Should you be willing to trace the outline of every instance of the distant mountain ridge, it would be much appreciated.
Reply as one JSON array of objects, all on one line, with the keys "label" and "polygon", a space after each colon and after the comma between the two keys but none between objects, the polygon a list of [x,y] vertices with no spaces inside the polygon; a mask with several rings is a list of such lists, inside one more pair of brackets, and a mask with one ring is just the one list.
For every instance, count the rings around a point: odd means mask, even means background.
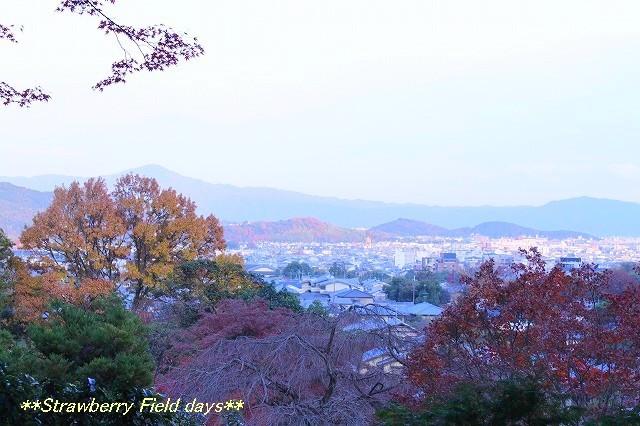
[{"label": "distant mountain ridge", "polygon": [[314,242],[318,243],[365,242],[368,236],[378,241],[391,239],[394,237],[381,232],[352,229],[340,227],[309,217],[307,218],[294,218],[277,222],[261,221],[224,225],[225,239],[229,242],[242,243],[251,243],[267,241],[272,242]]},{"label": "distant mountain ridge", "polygon": [[10,237],[15,238],[19,235],[26,224],[30,224],[33,218],[37,212],[46,209],[51,202],[53,195],[51,192],[41,192],[13,185],[6,182],[0,182],[0,226]]},{"label": "distant mountain ridge", "polygon": [[482,223],[473,227],[468,227],[458,228],[450,230],[443,227],[414,220],[401,218],[390,222],[373,227],[370,231],[376,231],[391,235],[402,237],[420,236],[447,237],[467,237],[473,234],[481,235],[496,238],[508,237],[515,238],[522,236],[534,236],[545,237],[551,239],[559,239],[583,237],[584,238],[597,238],[593,236],[582,232],[560,230],[558,231],[544,231],[520,226],[512,223],[496,221]]},{"label": "distant mountain ridge", "polygon": [[[542,206],[494,207],[490,206],[468,207],[447,207],[424,205],[387,203],[374,201],[352,200],[315,196],[295,192],[269,188],[241,187],[223,184],[215,184],[183,176],[158,165],[150,165],[103,177],[111,185],[118,177],[129,171],[156,178],[163,187],[171,187],[195,200],[201,214],[213,213],[222,220],[231,222],[287,220],[292,217],[311,217],[346,228],[368,228],[400,218],[405,218],[435,224],[446,229],[464,228],[487,222],[501,222],[516,223],[526,228],[546,230],[553,229],[562,229],[600,236],[640,236],[640,204],[636,203],[585,197],[550,202]],[[87,178],[56,175],[46,175],[30,178],[0,177],[0,181],[5,181],[32,189],[51,190],[57,185],[70,183],[75,180],[83,181]],[[20,216],[25,220],[23,211]]]}]

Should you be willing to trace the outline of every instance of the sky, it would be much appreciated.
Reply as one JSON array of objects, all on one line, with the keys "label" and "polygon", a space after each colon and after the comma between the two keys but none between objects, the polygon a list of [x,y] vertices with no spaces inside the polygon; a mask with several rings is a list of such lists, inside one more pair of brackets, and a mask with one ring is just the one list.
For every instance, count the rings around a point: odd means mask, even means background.
[{"label": "sky", "polygon": [[124,85],[108,87],[103,93],[91,91],[92,85],[108,75],[111,63],[123,57],[115,39],[99,32],[93,17],[55,13],[56,0],[2,0],[1,23],[23,25],[18,44],[0,43],[0,79],[19,87],[43,86],[53,100],[24,110],[14,106],[0,108],[0,176],[31,176],[50,173],[83,176],[107,175],[153,162],[181,174],[215,183],[279,188],[316,195],[435,205],[539,205],[562,198],[589,196],[640,202],[640,132],[640,25],[640,1],[627,1],[339,0],[153,0],[119,1],[105,9],[119,23],[141,26],[164,23],[198,37],[207,54],[165,72],[136,74]]}]

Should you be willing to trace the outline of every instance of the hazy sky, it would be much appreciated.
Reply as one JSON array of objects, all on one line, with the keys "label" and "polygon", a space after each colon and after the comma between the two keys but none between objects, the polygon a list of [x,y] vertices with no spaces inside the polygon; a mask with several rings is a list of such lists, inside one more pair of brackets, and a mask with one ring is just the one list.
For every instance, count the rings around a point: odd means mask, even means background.
[{"label": "hazy sky", "polygon": [[182,174],[216,183],[275,187],[319,195],[444,205],[493,205],[540,204],[555,199],[586,195],[640,202],[640,54],[640,1],[622,1],[342,0],[153,0],[119,1],[107,9],[118,22],[136,25],[165,23],[199,37],[207,55],[166,72],[132,76],[127,84],[96,93],[89,88],[108,74],[110,63],[122,56],[114,39],[100,34],[92,17],[54,13],[56,0],[2,0],[1,22],[25,25],[18,44],[0,43],[0,79],[21,87],[41,85],[54,97],[51,102],[26,109],[0,107],[0,175],[27,176],[49,173],[79,175],[108,174],[154,162]]}]

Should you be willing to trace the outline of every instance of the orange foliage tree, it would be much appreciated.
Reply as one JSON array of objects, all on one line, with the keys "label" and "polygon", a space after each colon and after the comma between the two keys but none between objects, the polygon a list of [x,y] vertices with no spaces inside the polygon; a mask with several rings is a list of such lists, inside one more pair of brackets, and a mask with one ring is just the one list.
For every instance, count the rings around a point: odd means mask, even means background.
[{"label": "orange foliage tree", "polygon": [[215,256],[216,252],[225,248],[223,230],[215,216],[197,216],[195,203],[172,189],[162,190],[155,179],[130,174],[119,178],[111,194],[102,179],[91,179],[82,186],[75,182],[67,188],[56,188],[52,203],[47,210],[36,215],[32,225],[22,233],[21,242],[25,248],[34,251],[33,265],[42,273],[57,273],[67,276],[59,279],[71,282],[78,288],[99,283],[113,289],[124,283],[132,295],[134,306],[138,307],[150,290],[162,283],[178,264],[198,258]]},{"label": "orange foliage tree", "polygon": [[101,296],[109,295],[112,287],[109,282],[103,279],[85,279],[80,282],[70,280],[68,276],[62,272],[48,271],[41,275],[32,275],[30,270],[20,259],[12,258],[11,265],[13,276],[13,292],[12,296],[16,319],[23,323],[31,323],[41,321],[49,316],[50,302],[54,299],[85,307],[90,306],[91,302]]},{"label": "orange foliage tree", "polygon": [[90,179],[82,186],[75,182],[67,188],[56,187],[51,205],[44,211],[39,213],[34,217],[32,226],[23,231],[21,241],[26,249],[33,249],[45,252],[47,256],[37,256],[34,265],[43,271],[54,269],[60,271],[66,270],[71,275],[80,280],[87,278],[92,279],[103,278],[117,283],[119,276],[118,260],[124,259],[129,250],[126,244],[125,227],[117,211],[116,205],[109,192],[103,179]]}]

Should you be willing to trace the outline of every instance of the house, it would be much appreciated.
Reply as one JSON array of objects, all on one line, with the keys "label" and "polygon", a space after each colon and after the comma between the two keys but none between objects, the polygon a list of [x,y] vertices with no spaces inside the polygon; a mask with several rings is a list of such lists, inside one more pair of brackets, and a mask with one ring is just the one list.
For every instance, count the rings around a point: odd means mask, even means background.
[{"label": "house", "polygon": [[295,294],[300,294],[304,293],[302,281],[298,280],[284,279],[280,279],[272,281],[274,287],[276,291],[280,291],[284,290]]},{"label": "house", "polygon": [[363,306],[374,303],[374,299],[373,295],[361,291],[356,289],[352,289],[350,290],[346,290],[335,293],[332,298],[332,302],[341,305],[359,305]]},{"label": "house", "polygon": [[560,257],[558,263],[558,264],[565,272],[569,272],[574,269],[578,268],[581,266],[582,260],[580,257]]},{"label": "house", "polygon": [[335,293],[340,291],[356,289],[362,291],[362,287],[359,283],[358,279],[351,279],[335,278],[329,275],[322,275],[324,276],[302,280],[302,288],[303,292]]},{"label": "house", "polygon": [[425,302],[415,304],[411,302],[401,302],[385,301],[363,307],[359,312],[365,315],[371,315],[383,318],[387,320],[394,318],[404,321],[419,320],[425,321],[428,323],[439,317],[444,310],[432,304]]},{"label": "house", "polygon": [[313,303],[317,301],[325,308],[329,307],[330,301],[329,295],[322,294],[316,293],[305,293],[298,296],[300,303],[303,308],[308,309]]},{"label": "house", "polygon": [[265,277],[274,277],[276,274],[276,270],[266,265],[260,265],[246,264],[245,267],[246,271],[250,273]]}]

